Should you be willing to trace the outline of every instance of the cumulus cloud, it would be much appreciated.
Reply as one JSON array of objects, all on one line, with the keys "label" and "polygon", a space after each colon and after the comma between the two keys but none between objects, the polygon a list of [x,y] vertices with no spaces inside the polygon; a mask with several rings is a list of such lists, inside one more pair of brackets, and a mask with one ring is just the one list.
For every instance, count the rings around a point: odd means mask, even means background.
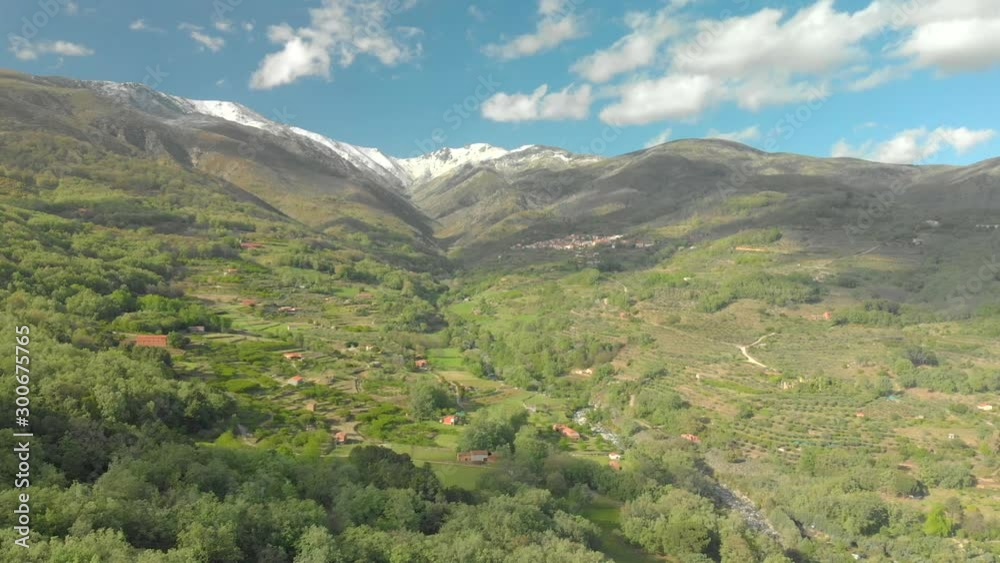
[{"label": "cumulus cloud", "polygon": [[[794,12],[767,7],[745,16],[698,20],[675,31],[669,10],[663,11],[647,26],[639,26],[608,50],[579,61],[572,69],[597,82],[612,76],[620,69],[630,70],[662,56],[666,59],[661,77],[643,77],[619,87],[620,99],[601,113],[603,121],[614,124],[640,124],[669,119],[693,118],[717,103],[735,102],[739,107],[755,111],[767,106],[808,101],[827,97],[831,92],[830,76],[868,56],[863,43],[881,31],[890,11],[884,3],[875,2],[856,12],[837,11],[832,0],[819,0]],[[626,56],[626,45],[637,45],[630,56]],[[665,49],[659,44],[669,42]]]},{"label": "cumulus cloud", "polygon": [[915,65],[922,67],[934,67],[946,72],[954,72],[985,69],[1000,64],[1000,17],[990,19],[972,18],[935,22],[918,26],[897,50],[900,55],[911,57]]},{"label": "cumulus cloud", "polygon": [[500,122],[512,122],[546,120],[577,120],[587,118],[592,101],[592,88],[588,85],[575,88],[571,86],[557,92],[549,92],[548,85],[542,85],[529,94],[519,93],[513,94],[499,93],[486,100],[482,106],[482,115],[487,119]]},{"label": "cumulus cloud", "polygon": [[537,24],[535,32],[518,36],[506,42],[490,44],[484,47],[483,52],[489,56],[504,60],[510,60],[532,55],[551,49],[566,41],[579,37],[583,35],[583,26],[581,18],[573,11],[574,7],[572,2],[565,0],[540,0],[538,11],[540,18]]},{"label": "cumulus cloud", "polygon": [[832,148],[831,155],[835,157],[851,157],[889,163],[908,164],[926,162],[936,156],[947,147],[954,149],[958,154],[962,154],[981,144],[992,140],[996,135],[996,131],[990,129],[972,130],[965,127],[954,128],[942,127],[932,130],[922,127],[900,131],[892,138],[882,142],[867,141],[859,145],[852,145],[842,138]]},{"label": "cumulus cloud", "polygon": [[267,35],[271,42],[281,45],[281,49],[266,56],[251,77],[250,86],[256,89],[268,89],[292,83],[304,77],[317,76],[329,79],[332,65],[344,68],[351,66],[358,55],[370,55],[386,66],[395,66],[415,58],[421,51],[421,44],[413,40],[422,33],[420,29],[403,27],[389,28],[389,19],[393,14],[413,7],[415,0],[404,1],[400,3],[386,3],[379,0],[324,0],[321,6],[310,10],[310,25],[300,28],[293,28],[285,23],[269,27]]},{"label": "cumulus cloud", "polygon": [[693,117],[701,113],[709,104],[712,93],[718,82],[709,76],[697,74],[690,75],[671,75],[659,79],[641,80],[621,86],[618,90],[620,100],[601,111],[600,116],[603,121],[615,125],[643,124],[668,119],[680,119]]},{"label": "cumulus cloud", "polygon": [[759,126],[755,125],[742,130],[730,132],[721,132],[715,129],[710,129],[706,135],[706,138],[720,139],[737,142],[745,143],[759,139],[761,136]]},{"label": "cumulus cloud", "polygon": [[13,35],[9,39],[9,49],[19,60],[34,60],[46,54],[54,54],[62,56],[89,56],[94,54],[94,50],[81,44],[61,40],[32,42]]},{"label": "cumulus cloud", "polygon": [[625,21],[631,31],[608,48],[596,52],[579,60],[573,65],[571,70],[593,82],[605,82],[619,74],[647,66],[653,62],[661,45],[678,31],[678,26],[670,17],[669,10],[664,10],[655,14],[636,12],[626,14]]}]

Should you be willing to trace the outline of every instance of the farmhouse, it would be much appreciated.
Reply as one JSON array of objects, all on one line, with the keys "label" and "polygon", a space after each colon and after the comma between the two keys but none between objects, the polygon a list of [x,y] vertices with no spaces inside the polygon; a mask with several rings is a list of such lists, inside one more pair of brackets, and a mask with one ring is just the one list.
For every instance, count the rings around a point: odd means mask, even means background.
[{"label": "farmhouse", "polygon": [[231,275],[238,273],[239,270],[236,268],[229,267],[231,268],[225,268],[223,271],[224,276],[228,276]]},{"label": "farmhouse", "polygon": [[244,249],[257,249],[264,248],[264,244],[255,242],[242,242],[240,246]]},{"label": "farmhouse", "polygon": [[297,375],[290,378],[285,383],[292,386],[298,386],[303,383],[304,379],[301,375]]},{"label": "farmhouse", "polygon": [[419,369],[427,369],[429,365],[429,364],[428,360],[424,359],[417,359],[415,362],[415,366]]},{"label": "farmhouse", "polygon": [[613,460],[609,462],[609,466],[614,470],[617,471],[621,471],[622,467],[619,461]]},{"label": "farmhouse", "polygon": [[143,347],[168,348],[167,335],[138,335],[135,339],[135,345],[139,347]]},{"label": "farmhouse", "polygon": [[992,404],[984,403],[977,405],[977,409],[986,412],[990,412],[994,410],[994,408]]},{"label": "farmhouse", "polygon": [[701,443],[701,441],[699,437],[695,435],[691,434],[682,434],[680,437],[690,442],[695,443]]},{"label": "farmhouse", "polygon": [[343,431],[335,433],[335,439],[336,443],[340,444],[344,444],[347,442],[348,438],[347,433]]},{"label": "farmhouse", "polygon": [[474,451],[460,452],[457,456],[457,460],[461,462],[481,464],[486,463],[493,462],[497,459],[495,454],[486,450],[472,450]]},{"label": "farmhouse", "polygon": [[303,358],[303,354],[299,352],[287,352],[283,354],[284,358],[291,361],[302,360]]},{"label": "farmhouse", "polygon": [[568,426],[561,424],[553,424],[552,429],[559,432],[564,436],[572,440],[580,440],[580,435],[577,431],[573,429]]},{"label": "farmhouse", "polygon": [[449,425],[453,426],[461,424],[461,418],[457,415],[448,415],[441,418],[441,423],[445,425]]},{"label": "farmhouse", "polygon": [[316,401],[307,401],[305,404],[305,409],[310,412],[315,412],[316,410],[317,405]]},{"label": "farmhouse", "polygon": [[189,327],[189,331],[193,333],[205,333],[206,331],[205,327],[201,325],[197,325]]},{"label": "farmhouse", "polygon": [[294,313],[298,311],[297,307],[287,306],[283,306],[278,308],[278,312],[283,313]]},{"label": "farmhouse", "polygon": [[252,299],[244,299],[240,301],[241,305],[250,307],[254,307],[257,305],[257,301],[256,301]]},{"label": "farmhouse", "polygon": [[622,459],[622,454],[617,452],[613,452],[608,454],[609,459],[613,461],[617,461]]}]

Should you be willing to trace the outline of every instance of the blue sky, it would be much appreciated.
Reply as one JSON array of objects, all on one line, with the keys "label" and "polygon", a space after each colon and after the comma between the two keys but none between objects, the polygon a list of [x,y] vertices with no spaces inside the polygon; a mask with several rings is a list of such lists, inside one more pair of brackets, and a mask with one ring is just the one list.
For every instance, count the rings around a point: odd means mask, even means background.
[{"label": "blue sky", "polygon": [[755,0],[519,0],[323,0],[275,2],[264,0],[178,0],[140,3],[121,0],[36,0],[0,3],[0,22],[7,47],[0,52],[0,66],[37,74],[59,74],[78,78],[143,82],[170,93],[193,98],[239,101],[266,116],[400,157],[479,141],[510,148],[526,144],[554,145],[578,152],[621,154],[669,139],[720,136],[772,151],[860,157],[892,162],[967,163],[1000,155],[1000,111],[1000,2],[991,0],[820,0],[779,2]]}]

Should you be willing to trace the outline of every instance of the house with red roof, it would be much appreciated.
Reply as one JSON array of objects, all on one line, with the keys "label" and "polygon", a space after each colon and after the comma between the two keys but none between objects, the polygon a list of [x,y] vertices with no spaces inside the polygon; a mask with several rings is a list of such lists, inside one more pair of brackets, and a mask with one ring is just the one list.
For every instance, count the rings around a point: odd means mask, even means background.
[{"label": "house with red roof", "polygon": [[559,432],[564,436],[572,440],[579,440],[581,436],[577,431],[564,424],[553,424],[552,429]]},{"label": "house with red roof", "polygon": [[302,360],[303,358],[303,354],[299,352],[287,352],[283,354],[284,358],[291,361]]},{"label": "house with red roof", "polygon": [[286,383],[292,386],[299,386],[304,382],[304,378],[300,375],[296,375],[288,379]]},{"label": "house with red roof", "polygon": [[135,338],[135,346],[140,347],[168,348],[167,335],[137,335]]}]

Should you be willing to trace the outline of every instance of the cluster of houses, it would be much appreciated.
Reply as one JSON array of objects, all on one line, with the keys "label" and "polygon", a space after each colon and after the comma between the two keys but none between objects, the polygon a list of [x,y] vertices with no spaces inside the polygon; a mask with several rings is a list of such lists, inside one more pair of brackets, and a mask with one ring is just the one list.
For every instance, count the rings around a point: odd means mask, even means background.
[{"label": "cluster of houses", "polygon": [[255,242],[241,242],[239,246],[243,249],[260,249],[265,247],[265,245],[261,243]]},{"label": "cluster of houses", "polygon": [[578,250],[606,246],[613,248],[648,248],[654,246],[653,242],[645,240],[626,240],[623,235],[602,235],[572,234],[563,237],[527,244],[516,244],[511,248],[515,250]]}]

